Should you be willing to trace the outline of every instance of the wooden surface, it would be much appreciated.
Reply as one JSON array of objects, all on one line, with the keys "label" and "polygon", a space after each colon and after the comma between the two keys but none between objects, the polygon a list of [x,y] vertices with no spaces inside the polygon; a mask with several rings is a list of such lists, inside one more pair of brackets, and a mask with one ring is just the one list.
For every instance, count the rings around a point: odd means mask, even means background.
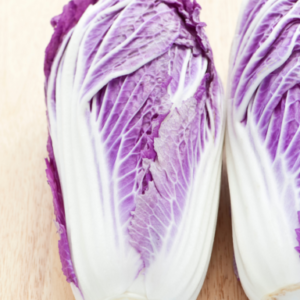
[{"label": "wooden surface", "polygon": [[[49,21],[52,16],[60,13],[65,0],[0,0],[0,299],[7,300],[31,299],[38,300],[74,300],[72,293],[62,273],[58,254],[57,243],[58,237],[53,221],[52,197],[45,175],[45,166],[47,129],[43,89],[43,65],[44,51],[52,32]],[[233,256],[228,187],[225,170],[223,176],[217,231],[208,274],[198,300],[247,300],[240,285],[234,275],[232,265]],[[225,86],[227,77],[229,52],[237,18],[240,0],[199,0],[202,7],[201,19],[207,23],[207,31],[214,53],[217,69]]]}]

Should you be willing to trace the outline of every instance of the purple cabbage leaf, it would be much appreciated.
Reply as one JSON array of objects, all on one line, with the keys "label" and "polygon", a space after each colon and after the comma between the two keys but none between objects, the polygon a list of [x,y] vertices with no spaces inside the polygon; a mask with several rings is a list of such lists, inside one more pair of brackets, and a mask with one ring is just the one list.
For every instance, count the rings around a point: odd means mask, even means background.
[{"label": "purple cabbage leaf", "polygon": [[300,2],[292,0],[249,0],[244,2],[237,28],[235,39],[232,48],[227,99],[227,119],[226,150],[232,208],[234,250],[240,280],[249,299],[300,299],[300,260],[299,253],[300,231],[299,227],[300,193],[300,79]]},{"label": "purple cabbage leaf", "polygon": [[46,50],[45,69],[46,82],[45,87],[49,127],[47,171],[48,180],[52,189],[56,219],[61,236],[59,248],[64,273],[71,284],[77,300],[139,299],[188,300],[196,299],[204,280],[210,257],[217,216],[224,124],[222,96],[222,87],[214,66],[212,52],[199,17],[200,7],[197,3],[183,0],[114,0],[94,1],[74,0],[65,6],[62,14],[51,20],[55,31]]}]

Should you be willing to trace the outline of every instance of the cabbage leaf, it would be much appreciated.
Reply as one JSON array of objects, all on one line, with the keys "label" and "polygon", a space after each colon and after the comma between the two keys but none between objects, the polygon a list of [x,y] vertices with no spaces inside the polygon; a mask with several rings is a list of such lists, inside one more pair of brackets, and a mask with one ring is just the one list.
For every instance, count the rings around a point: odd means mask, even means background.
[{"label": "cabbage leaf", "polygon": [[211,251],[216,222],[220,181],[221,157],[224,127],[222,87],[214,66],[212,52],[199,17],[200,7],[194,2],[175,0],[156,1],[152,0],[106,0],[98,2],[76,0],[65,6],[63,13],[52,21],[55,31],[46,52],[45,65],[46,87],[46,100],[49,124],[49,140],[48,179],[53,191],[55,211],[61,238],[59,246],[64,273],[71,284],[78,299],[92,300],[107,299],[196,299],[205,277]]}]

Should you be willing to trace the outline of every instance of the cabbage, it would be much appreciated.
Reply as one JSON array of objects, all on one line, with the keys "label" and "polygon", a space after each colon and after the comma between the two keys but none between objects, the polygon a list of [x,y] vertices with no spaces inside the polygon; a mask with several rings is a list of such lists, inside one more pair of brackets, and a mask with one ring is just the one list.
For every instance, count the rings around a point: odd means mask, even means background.
[{"label": "cabbage", "polygon": [[300,25],[300,2],[287,0],[249,0],[244,3],[240,16],[232,49],[227,100],[228,110],[228,128],[226,136],[226,150],[232,208],[232,216],[234,249],[240,280],[249,299],[300,299],[300,264],[299,251],[300,231],[299,227],[300,209],[300,126]]},{"label": "cabbage", "polygon": [[53,194],[57,226],[60,234],[59,249],[64,273],[71,284],[76,299],[95,300],[129,299],[182,300],[196,299],[204,280],[210,257],[215,229],[219,194],[222,144],[224,127],[222,87],[214,66],[212,52],[199,17],[200,8],[198,4],[182,0],[105,0],[100,2],[89,0],[74,0],[64,7],[63,13],[51,21],[55,31],[47,48],[44,68],[46,79],[45,87],[49,126],[47,174]]}]

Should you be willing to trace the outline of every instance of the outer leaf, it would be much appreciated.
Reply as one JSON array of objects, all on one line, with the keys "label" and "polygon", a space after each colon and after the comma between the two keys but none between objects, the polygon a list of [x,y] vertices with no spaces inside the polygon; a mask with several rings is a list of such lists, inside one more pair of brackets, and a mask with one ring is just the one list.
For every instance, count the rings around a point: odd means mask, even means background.
[{"label": "outer leaf", "polygon": [[227,159],[231,197],[232,201],[234,246],[239,276],[249,299],[298,299],[300,295],[300,262],[297,237],[299,224],[297,212],[300,208],[299,178],[300,174],[299,155],[300,144],[299,133],[299,107],[300,92],[299,88],[300,62],[299,50],[300,34],[300,4],[296,1],[250,1],[246,2],[242,11],[232,51],[229,91],[227,149]]},{"label": "outer leaf", "polygon": [[[62,237],[62,245],[70,245],[70,256],[62,257],[62,261],[70,262],[66,274],[73,273],[70,277],[76,297],[87,300],[112,299],[196,299],[203,282],[209,261],[216,221],[220,174],[223,126],[222,88],[214,68],[211,50],[198,18],[200,7],[193,2],[177,1],[128,0],[118,1],[108,0],[88,7],[75,27],[65,32],[53,62],[46,57],[46,65],[52,69],[46,85],[49,126],[54,155],[50,160],[56,166],[53,194],[57,193],[56,187],[61,186],[64,201],[59,201],[61,209],[57,214],[58,223],[68,230]],[[59,221],[64,208],[63,219],[65,223]]]}]

